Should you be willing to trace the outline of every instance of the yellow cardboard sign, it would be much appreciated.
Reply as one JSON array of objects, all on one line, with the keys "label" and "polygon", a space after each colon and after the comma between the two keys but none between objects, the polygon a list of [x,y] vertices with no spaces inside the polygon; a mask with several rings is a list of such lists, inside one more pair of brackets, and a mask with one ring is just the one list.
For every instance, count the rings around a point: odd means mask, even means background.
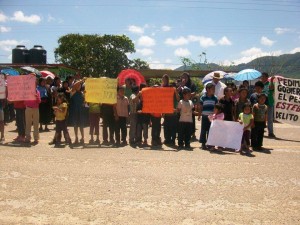
[{"label": "yellow cardboard sign", "polygon": [[85,82],[85,100],[86,102],[95,103],[102,103],[113,104],[117,103],[117,79],[108,78],[104,77],[100,77],[102,78],[88,78]]}]

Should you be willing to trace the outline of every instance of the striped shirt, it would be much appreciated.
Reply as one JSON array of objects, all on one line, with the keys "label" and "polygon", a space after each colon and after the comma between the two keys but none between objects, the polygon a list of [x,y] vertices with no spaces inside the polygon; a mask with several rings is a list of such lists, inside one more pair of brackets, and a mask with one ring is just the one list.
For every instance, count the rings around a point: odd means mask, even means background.
[{"label": "striped shirt", "polygon": [[208,115],[213,114],[214,108],[215,105],[218,101],[217,97],[214,95],[210,97],[206,95],[206,93],[200,97],[200,102],[199,100],[200,106],[201,104],[203,108],[202,111],[202,115]]}]

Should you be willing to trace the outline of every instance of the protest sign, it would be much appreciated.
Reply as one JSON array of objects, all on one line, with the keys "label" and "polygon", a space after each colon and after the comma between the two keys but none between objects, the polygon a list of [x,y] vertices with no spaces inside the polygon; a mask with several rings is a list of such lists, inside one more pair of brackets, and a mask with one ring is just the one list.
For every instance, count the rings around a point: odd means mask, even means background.
[{"label": "protest sign", "polygon": [[117,79],[114,79],[103,77],[99,78],[88,78],[85,82],[85,89],[86,93],[85,94],[85,98],[86,102],[95,103],[100,103],[115,104],[117,101]]},{"label": "protest sign", "polygon": [[275,82],[275,92],[274,97],[275,103],[274,107],[275,111],[275,120],[279,121],[279,122],[291,124],[300,126],[300,79],[293,79],[281,77],[277,77],[277,82]]},{"label": "protest sign", "polygon": [[152,87],[148,88],[144,88],[142,91],[143,107],[142,111],[144,112],[142,113],[174,113],[174,92],[175,92],[174,88],[170,87],[170,88],[155,87]]},{"label": "protest sign", "polygon": [[5,79],[4,75],[0,75],[0,99],[5,99],[6,97],[6,92]]},{"label": "protest sign", "polygon": [[244,126],[237,122],[218,120],[213,120],[211,124],[211,126],[209,132],[208,140],[206,144],[209,145],[222,147],[236,149],[240,149]]},{"label": "protest sign", "polygon": [[16,101],[35,100],[36,98],[36,77],[32,75],[23,75],[19,76],[8,76],[7,79],[7,85],[8,97],[7,97],[9,101]]}]

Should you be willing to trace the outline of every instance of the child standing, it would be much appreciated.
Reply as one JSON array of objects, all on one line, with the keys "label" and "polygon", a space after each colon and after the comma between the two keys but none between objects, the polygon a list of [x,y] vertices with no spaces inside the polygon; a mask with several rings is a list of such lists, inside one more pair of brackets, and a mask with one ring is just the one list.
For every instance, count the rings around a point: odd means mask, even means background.
[{"label": "child standing", "polygon": [[128,116],[128,109],[129,103],[128,99],[125,95],[125,86],[120,86],[122,87],[118,87],[117,103],[115,106],[114,117],[115,115],[115,129],[116,145],[119,146],[120,144],[120,132],[121,130],[121,135],[122,145],[127,145],[127,140],[126,142],[127,134],[127,130],[126,123]]},{"label": "child standing", "polygon": [[240,113],[244,112],[243,111],[243,108],[246,103],[251,104],[247,96],[248,96],[248,91],[249,93],[248,89],[244,88],[240,88],[239,91],[239,98],[234,101],[234,111],[235,119],[238,120],[239,118]]},{"label": "child standing", "polygon": [[[89,116],[90,132],[91,139],[89,140],[89,144],[100,144],[99,135],[99,131],[100,127],[99,122],[100,124],[100,104],[98,103],[89,103]],[[94,143],[94,133],[96,136],[96,140]]]},{"label": "child standing", "polygon": [[224,108],[222,104],[220,103],[216,103],[216,106],[215,104],[213,114],[209,115],[208,118],[209,116],[209,121],[212,122],[214,120],[224,120],[224,115],[223,110]]},{"label": "child standing", "polygon": [[206,92],[200,97],[199,108],[198,119],[199,121],[201,116],[202,116],[201,125],[201,129],[200,138],[199,142],[202,143],[202,147],[201,147],[204,151],[208,149],[206,145],[208,135],[211,123],[209,120],[208,116],[212,114],[213,114],[214,108],[215,105],[218,101],[217,97],[214,95],[215,91],[215,87],[212,83],[208,83],[205,88],[206,88]]},{"label": "child standing", "polygon": [[262,147],[263,143],[264,129],[266,127],[267,117],[267,107],[265,104],[265,102],[267,98],[266,94],[262,93],[257,95],[258,101],[258,103],[254,104],[253,108],[254,126],[252,129],[251,134],[251,142],[253,150],[259,151],[263,150]]},{"label": "child standing", "polygon": [[66,117],[68,109],[68,105],[67,105],[65,97],[63,93],[58,93],[56,103],[57,101],[57,106],[54,106],[53,109],[54,110],[56,127],[55,130],[55,135],[54,139],[55,145],[59,145],[60,143],[61,132],[63,131],[64,137],[66,141],[70,145],[72,144],[69,133],[67,128]]},{"label": "child standing", "polygon": [[[103,104],[102,103],[100,112],[101,112],[103,124],[103,145],[115,144],[114,135],[115,131],[115,127],[114,110],[114,106],[111,104]],[[109,137],[109,141],[108,143],[108,139]],[[109,134],[108,132],[109,129]]]},{"label": "child standing", "polygon": [[240,113],[238,121],[242,124],[244,125],[243,135],[242,137],[242,141],[241,143],[242,145],[240,150],[237,150],[237,152],[243,152],[243,150],[244,148],[246,152],[248,155],[251,151],[249,148],[250,144],[250,140],[251,128],[253,124],[253,116],[251,112],[251,104],[247,103],[243,105],[243,112]]},{"label": "child standing", "polygon": [[227,86],[224,90],[224,97],[222,97],[219,101],[222,105],[223,103],[224,120],[229,121],[234,121],[234,111],[233,113],[234,107],[234,100],[233,102],[232,97],[233,93],[232,88],[228,87]]},{"label": "child standing", "polygon": [[[225,117],[223,112],[224,108],[223,104],[219,103],[215,103],[217,104],[214,107],[214,109],[213,114],[208,116],[210,122],[212,122],[214,120],[224,120],[224,116]],[[219,148],[218,146],[212,146],[210,149],[211,151],[216,150],[220,149]]]},{"label": "child standing", "polygon": [[[142,97],[141,92],[143,88],[147,87],[148,86],[144,83],[141,83],[140,86],[140,91],[138,95],[139,99],[137,107],[137,143],[140,147],[143,143],[144,147],[148,145],[147,138],[148,140],[148,128],[150,121],[150,115],[146,113],[142,113],[143,105],[143,101]],[[144,140],[142,144],[142,136]]]},{"label": "child standing", "polygon": [[193,110],[194,106],[192,101],[190,100],[191,96],[191,91],[189,88],[185,87],[182,89],[183,99],[179,101],[177,108],[177,109],[180,114],[178,129],[178,145],[179,149],[183,148],[184,144],[187,149],[190,149],[190,141],[193,130]]},{"label": "child standing", "polygon": [[132,89],[132,93],[129,100],[130,108],[130,124],[129,137],[129,141],[130,145],[135,145],[137,141],[137,107],[139,99],[138,95],[139,91],[139,87],[137,86],[133,86]]}]

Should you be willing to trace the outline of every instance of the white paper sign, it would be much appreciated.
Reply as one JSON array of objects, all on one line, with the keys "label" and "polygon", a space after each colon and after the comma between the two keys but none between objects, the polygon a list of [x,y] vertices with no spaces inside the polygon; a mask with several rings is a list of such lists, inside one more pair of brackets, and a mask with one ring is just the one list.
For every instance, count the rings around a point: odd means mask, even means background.
[{"label": "white paper sign", "polygon": [[218,120],[213,120],[211,124],[211,126],[209,132],[208,140],[206,144],[209,145],[222,147],[236,149],[240,149],[244,126],[237,122]]},{"label": "white paper sign", "polygon": [[278,77],[276,78],[278,82],[275,81],[275,95],[274,97],[275,103],[274,107],[275,111],[275,120],[285,123],[296,125],[300,126],[300,79],[297,79],[283,78]]}]

